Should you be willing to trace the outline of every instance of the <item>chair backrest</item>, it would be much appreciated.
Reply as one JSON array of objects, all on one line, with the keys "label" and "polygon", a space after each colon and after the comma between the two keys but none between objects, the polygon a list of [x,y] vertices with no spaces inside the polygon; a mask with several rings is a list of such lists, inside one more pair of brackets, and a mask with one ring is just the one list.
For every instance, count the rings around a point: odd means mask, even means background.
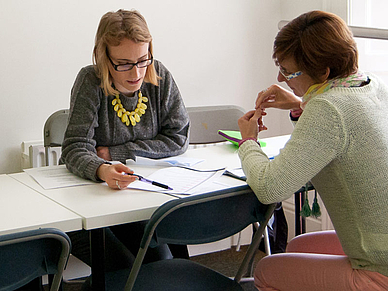
[{"label": "chair backrest", "polygon": [[225,141],[223,137],[218,134],[218,130],[239,130],[237,120],[246,113],[243,108],[233,105],[221,105],[219,106],[210,106],[188,107],[187,108],[190,120],[190,133],[189,138],[190,144],[198,144],[215,143]]},{"label": "chair backrest", "polygon": [[62,279],[63,272],[68,260],[71,248],[71,243],[69,237],[63,232],[57,229],[49,228],[45,228],[0,236],[0,290],[14,290],[25,285],[34,279],[47,274],[55,275],[54,276],[50,291],[58,290]]},{"label": "chair backrest", "polygon": [[[131,290],[141,266],[147,248],[164,243],[181,244],[183,245],[209,243],[231,236],[239,232],[249,225],[256,222],[260,223],[260,228],[255,234],[256,241],[256,246],[249,246],[256,250],[260,241],[266,225],[273,212],[275,204],[265,205],[260,202],[252,191],[247,185],[243,185],[232,191],[229,189],[217,191],[205,194],[187,197],[170,201],[159,207],[154,213],[147,224],[145,230],[135,262],[130,274],[125,290]],[[246,269],[250,258],[243,261],[245,265],[240,267],[241,270]],[[251,252],[252,257],[255,252]],[[239,272],[242,276],[243,271]]]},{"label": "chair backrest", "polygon": [[67,127],[69,115],[69,109],[63,109],[55,112],[49,116],[45,123],[43,132],[44,140],[45,154],[46,166],[53,165],[57,165],[60,157],[61,151],[61,147],[64,137],[65,132]]}]

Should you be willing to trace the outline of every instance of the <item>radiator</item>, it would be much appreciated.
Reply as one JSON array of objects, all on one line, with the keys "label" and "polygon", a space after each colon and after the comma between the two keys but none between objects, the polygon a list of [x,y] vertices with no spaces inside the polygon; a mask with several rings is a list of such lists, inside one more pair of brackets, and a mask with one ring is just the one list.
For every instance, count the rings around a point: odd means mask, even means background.
[{"label": "radiator", "polygon": [[42,141],[32,141],[28,142],[22,142],[21,147],[21,169],[40,167],[48,165],[58,165],[59,159],[61,155],[61,147],[50,147],[47,151],[47,156],[46,153],[45,148]]}]

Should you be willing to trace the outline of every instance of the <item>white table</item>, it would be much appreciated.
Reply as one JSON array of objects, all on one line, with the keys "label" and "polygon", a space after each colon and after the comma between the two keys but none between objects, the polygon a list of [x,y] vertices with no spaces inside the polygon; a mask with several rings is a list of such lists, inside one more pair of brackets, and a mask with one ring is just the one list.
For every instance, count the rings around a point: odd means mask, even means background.
[{"label": "white table", "polygon": [[[93,285],[93,290],[105,290],[103,285],[99,280],[104,281],[104,272],[101,268],[105,259],[103,255],[104,249],[103,242],[104,232],[104,228],[108,226],[144,220],[149,219],[154,211],[161,205],[166,202],[177,198],[166,194],[132,189],[127,189],[119,191],[110,188],[104,184],[97,184],[45,190],[25,172],[8,175],[22,184],[40,193],[45,197],[72,211],[82,217],[82,225],[84,229],[91,230],[92,252],[92,261]],[[201,169],[214,169],[223,167],[227,167],[231,169],[242,167],[237,154],[237,147],[229,143],[225,143],[220,145],[214,146],[201,147],[189,150],[181,156],[205,159],[205,161],[194,167]],[[231,177],[223,176],[218,179],[218,185],[211,188],[207,192],[223,189],[229,189],[233,192],[233,188],[246,184],[245,182]],[[289,136],[265,139],[268,145],[262,149],[269,155],[273,155],[278,153],[279,149],[283,147]],[[137,173],[146,176],[158,169],[154,168],[135,165],[130,167]]]},{"label": "white table", "polygon": [[[96,183],[96,184],[45,190],[32,178],[26,173],[9,174],[9,176],[39,193],[78,214],[83,220],[83,228],[87,230],[125,223],[139,221],[149,219],[156,208],[166,202],[178,198],[162,193],[131,189],[127,189],[119,191],[109,188],[106,184]],[[203,158],[206,160],[195,167],[202,169],[213,169],[227,166],[231,168],[236,168],[241,167],[239,159],[236,152],[238,148],[230,144],[224,144],[219,146],[212,146],[188,150],[183,156],[197,158]],[[218,188],[208,190],[216,190],[224,188],[231,188],[246,184],[245,182],[232,178],[223,176],[219,178],[220,184]],[[146,176],[159,168],[140,166],[135,165],[130,167],[137,173]]]},{"label": "white table", "polygon": [[44,196],[7,175],[0,175],[0,183],[1,187],[0,196],[0,235],[41,228],[51,227],[60,229],[67,232],[82,229],[82,218],[78,215]]},{"label": "white table", "polygon": [[160,193],[128,189],[119,191],[110,188],[104,184],[98,183],[91,185],[87,185],[45,190],[32,178],[26,173],[19,173],[9,175],[16,180],[40,193],[44,196],[52,200],[66,208],[70,209],[82,217],[82,225],[84,229],[89,230],[124,223],[138,221],[148,219],[157,207],[166,202],[172,199],[176,199],[171,196]]},{"label": "white table", "polygon": [[[26,172],[7,175],[70,210],[82,217],[83,223],[82,227],[87,230],[125,223],[139,221],[149,219],[156,208],[168,201],[175,198],[167,194],[131,189],[127,189],[119,191],[109,188],[107,185],[99,183],[89,185],[45,190],[32,178]],[[237,154],[237,147],[229,143],[225,143],[220,145],[203,147],[189,150],[181,156],[188,157],[205,159],[205,161],[194,167],[201,169],[212,169],[226,167],[231,169],[242,167]],[[263,139],[268,145],[262,149],[269,155],[276,155],[288,140],[289,135]],[[223,176],[219,178],[220,185],[223,184],[228,188],[232,188],[245,184],[245,182],[229,177]],[[137,173],[146,176],[150,174],[157,169],[153,167],[147,167],[134,165],[130,167]],[[209,189],[209,191],[214,190],[218,189]]]}]

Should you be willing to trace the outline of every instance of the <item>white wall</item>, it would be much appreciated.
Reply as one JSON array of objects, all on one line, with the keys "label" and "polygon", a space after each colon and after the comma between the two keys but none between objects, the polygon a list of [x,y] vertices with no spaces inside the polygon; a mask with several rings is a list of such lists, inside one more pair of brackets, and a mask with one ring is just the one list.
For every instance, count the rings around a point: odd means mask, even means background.
[{"label": "white wall", "polygon": [[[20,172],[20,145],[22,141],[42,140],[42,128],[47,117],[57,109],[68,108],[70,91],[76,75],[80,68],[91,63],[91,56],[96,28],[101,17],[106,11],[114,11],[120,8],[129,9],[136,8],[145,16],[154,39],[156,58],[161,60],[170,70],[174,76],[187,106],[227,104],[235,104],[243,107],[247,110],[252,108],[258,91],[267,87],[275,81],[277,72],[271,57],[273,39],[277,32],[277,23],[282,19],[291,18],[310,9],[322,9],[322,4],[329,0],[301,1],[290,1],[282,0],[270,1],[248,0],[166,0],[98,1],[70,0],[66,1],[52,0],[12,1],[0,0],[0,40],[0,84],[2,105],[0,109],[0,173]],[[286,112],[274,111],[266,118],[265,122],[271,130],[261,136],[269,136],[289,133],[291,129]]]}]

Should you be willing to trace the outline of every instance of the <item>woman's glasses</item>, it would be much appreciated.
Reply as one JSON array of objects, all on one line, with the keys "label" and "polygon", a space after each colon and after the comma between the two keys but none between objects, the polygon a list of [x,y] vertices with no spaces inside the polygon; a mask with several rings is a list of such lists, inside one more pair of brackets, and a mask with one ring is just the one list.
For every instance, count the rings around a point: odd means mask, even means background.
[{"label": "woman's glasses", "polygon": [[298,77],[298,76],[302,75],[302,71],[298,71],[294,73],[289,74],[279,63],[276,59],[275,64],[279,67],[279,71],[286,80],[289,81],[294,78]]},{"label": "woman's glasses", "polygon": [[110,62],[115,70],[121,72],[130,70],[135,66],[138,68],[143,68],[148,66],[152,64],[153,60],[153,56],[152,56],[151,52],[149,52],[150,56],[150,58],[145,60],[141,60],[135,63],[118,64],[114,64],[110,57],[108,53],[107,52],[107,56]]}]

